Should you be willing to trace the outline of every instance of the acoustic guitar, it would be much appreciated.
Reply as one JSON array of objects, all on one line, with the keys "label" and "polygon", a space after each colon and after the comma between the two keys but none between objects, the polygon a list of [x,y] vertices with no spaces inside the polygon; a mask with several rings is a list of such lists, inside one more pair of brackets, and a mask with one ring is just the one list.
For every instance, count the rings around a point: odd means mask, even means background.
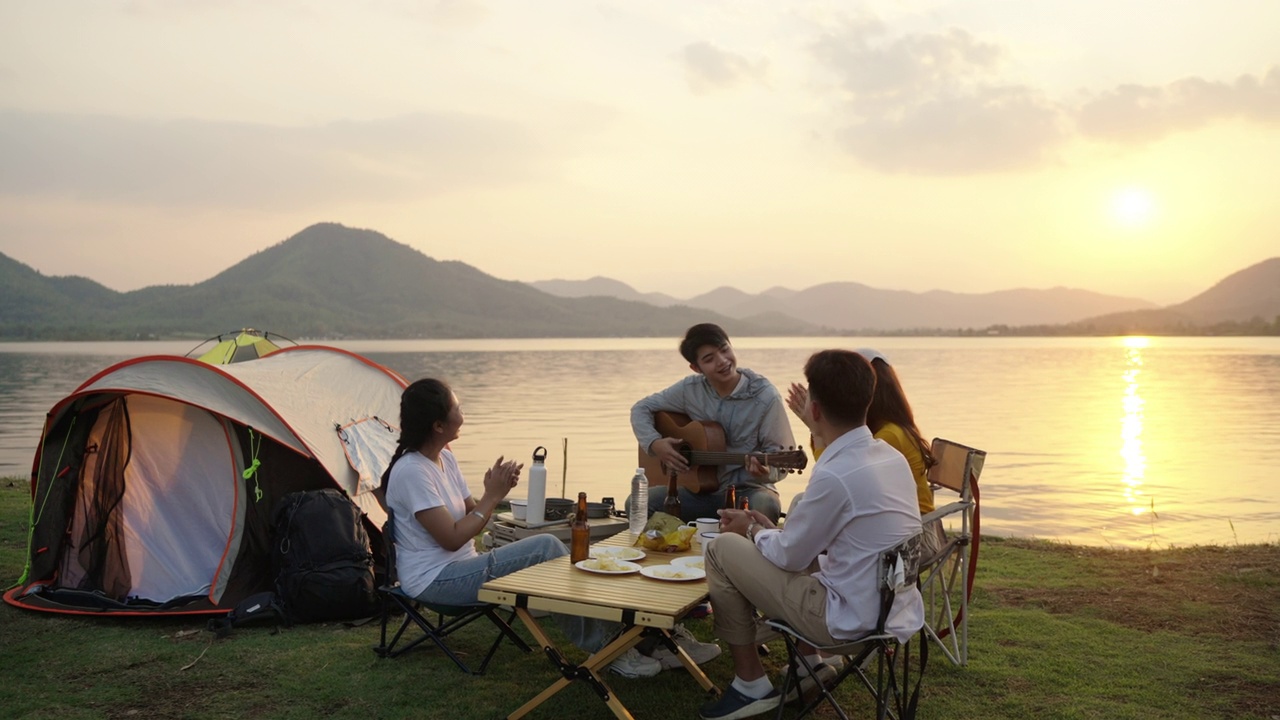
[{"label": "acoustic guitar", "polygon": [[[787,471],[799,472],[807,466],[807,457],[802,449],[797,449],[766,453],[725,453],[726,437],[723,428],[717,423],[709,421],[695,421],[681,413],[661,411],[654,413],[655,428],[664,437],[673,437],[682,440],[680,452],[690,466],[688,471],[677,474],[677,484],[696,494],[712,493],[719,489],[718,466],[745,463],[745,454],[754,457],[765,467],[776,467]],[[649,455],[642,446],[638,452],[639,467],[644,468],[651,484],[666,480],[670,474],[658,458]]]}]

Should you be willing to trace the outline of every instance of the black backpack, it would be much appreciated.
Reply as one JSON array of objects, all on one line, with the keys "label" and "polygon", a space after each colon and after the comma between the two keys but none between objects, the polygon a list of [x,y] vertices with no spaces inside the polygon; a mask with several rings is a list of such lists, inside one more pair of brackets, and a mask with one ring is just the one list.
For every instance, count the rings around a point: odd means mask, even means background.
[{"label": "black backpack", "polygon": [[344,494],[334,488],[290,493],[279,500],[273,512],[272,531],[273,568],[277,571],[276,596],[288,619],[293,622],[306,622],[368,618],[378,611],[373,557],[368,536],[362,524],[362,513]]}]

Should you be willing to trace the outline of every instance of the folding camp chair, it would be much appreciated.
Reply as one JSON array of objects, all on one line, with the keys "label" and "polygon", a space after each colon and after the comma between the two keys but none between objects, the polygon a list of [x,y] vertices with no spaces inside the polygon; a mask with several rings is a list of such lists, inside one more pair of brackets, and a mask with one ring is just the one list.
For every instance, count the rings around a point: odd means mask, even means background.
[{"label": "folding camp chair", "polygon": [[[483,604],[464,606],[454,606],[424,603],[405,593],[400,587],[395,568],[394,517],[388,510],[388,519],[383,529],[387,570],[387,581],[377,589],[383,600],[380,643],[372,649],[382,658],[395,658],[426,640],[432,640],[462,671],[475,675],[482,675],[505,637],[525,652],[532,652],[531,647],[515,633],[510,624],[515,615],[514,609],[506,618],[499,616],[497,605]],[[496,626],[498,633],[477,670],[472,670],[447,643],[447,636],[481,618],[486,618]],[[403,611],[403,618],[389,644],[386,637],[394,606]],[[421,631],[421,635],[403,644],[404,634],[413,624]]]},{"label": "folding camp chair", "polygon": [[[914,689],[911,688],[911,637],[901,643],[884,628],[899,593],[912,591],[918,587],[921,538],[916,535],[881,553],[876,581],[880,592],[880,605],[876,628],[872,633],[856,640],[825,646],[803,637],[784,621],[769,619],[766,624],[782,634],[787,646],[789,667],[780,693],[785,699],[793,688],[801,688],[799,670],[802,665],[813,679],[821,677],[799,649],[801,641],[829,655],[846,657],[844,666],[830,681],[814,683],[820,694],[803,706],[796,718],[806,717],[825,701],[842,720],[848,720],[848,716],[832,693],[849,675],[856,675],[876,700],[877,719],[907,720],[914,718],[921,680],[927,663],[928,641],[922,628],[920,632],[918,669]],[[779,703],[777,718],[782,719],[787,703]]]},{"label": "folding camp chair", "polygon": [[931,557],[921,559],[921,588],[925,603],[926,615],[925,634],[938,645],[953,664],[960,666],[967,664],[969,603],[977,565],[980,531],[978,478],[982,471],[986,455],[984,451],[936,437],[930,448],[935,462],[929,469],[928,479],[935,492],[939,489],[954,491],[958,499],[921,517],[927,529],[936,521],[940,525],[944,519],[958,516],[960,528],[948,533],[939,550]]}]

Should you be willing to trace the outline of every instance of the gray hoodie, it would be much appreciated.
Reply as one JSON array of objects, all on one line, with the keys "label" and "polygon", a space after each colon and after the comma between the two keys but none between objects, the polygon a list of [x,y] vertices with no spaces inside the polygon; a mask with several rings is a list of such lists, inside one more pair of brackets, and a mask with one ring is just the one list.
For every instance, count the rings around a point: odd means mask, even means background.
[{"label": "gray hoodie", "polygon": [[[780,393],[766,378],[746,368],[738,368],[742,376],[737,387],[727,397],[721,398],[702,374],[691,375],[663,390],[641,399],[631,408],[631,423],[638,443],[647,451],[652,442],[662,437],[654,426],[653,413],[663,411],[682,413],[697,421],[713,421],[722,426],[726,435],[726,453],[771,452],[795,446],[794,438]],[[763,481],[752,477],[741,464],[721,466],[719,474],[720,488],[730,485],[760,485]],[[771,467],[768,482],[779,480],[779,470]]]}]

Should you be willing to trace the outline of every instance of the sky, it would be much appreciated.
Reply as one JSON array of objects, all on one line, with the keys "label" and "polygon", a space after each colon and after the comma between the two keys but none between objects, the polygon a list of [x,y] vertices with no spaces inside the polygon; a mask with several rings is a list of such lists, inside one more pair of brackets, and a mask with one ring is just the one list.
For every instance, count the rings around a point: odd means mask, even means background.
[{"label": "sky", "polygon": [[1280,3],[1273,0],[900,0],[816,2],[773,0],[315,0],[0,0],[0,252],[47,275],[84,275],[116,290],[200,282],[320,221],[373,229],[439,260],[460,260],[499,278],[523,281],[611,277],[640,290],[686,298],[726,285],[748,292],[852,281],[888,290],[973,292],[1065,286],[1169,304],[1186,300],[1231,273],[1280,253],[1280,202],[1275,201],[1280,154]]}]

